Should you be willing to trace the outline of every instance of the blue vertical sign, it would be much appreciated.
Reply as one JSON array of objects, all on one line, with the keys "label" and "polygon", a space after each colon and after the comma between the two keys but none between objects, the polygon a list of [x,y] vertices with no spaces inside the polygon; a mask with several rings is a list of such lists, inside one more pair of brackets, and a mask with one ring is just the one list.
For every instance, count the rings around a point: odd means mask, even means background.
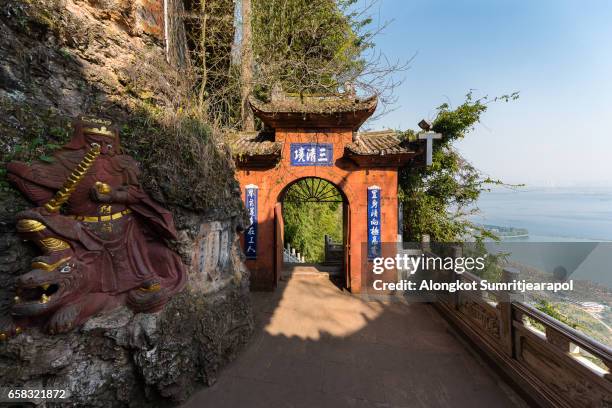
[{"label": "blue vertical sign", "polygon": [[290,162],[292,166],[333,166],[333,144],[329,143],[290,143]]},{"label": "blue vertical sign", "polygon": [[368,237],[368,259],[372,259],[381,256],[381,221],[380,223],[381,215],[381,188],[378,186],[370,186],[367,190],[367,209],[368,213],[367,215]]},{"label": "blue vertical sign", "polygon": [[247,213],[248,211],[250,226],[246,229],[245,240],[245,254],[247,259],[256,259],[257,255],[257,241],[258,219],[257,215],[258,209],[258,186],[250,184],[246,186],[246,192],[245,196]]}]

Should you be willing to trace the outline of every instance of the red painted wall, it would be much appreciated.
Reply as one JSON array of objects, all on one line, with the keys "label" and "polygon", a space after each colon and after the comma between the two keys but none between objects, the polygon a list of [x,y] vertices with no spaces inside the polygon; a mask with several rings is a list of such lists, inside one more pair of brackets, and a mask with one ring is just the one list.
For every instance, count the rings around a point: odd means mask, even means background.
[{"label": "red painted wall", "polygon": [[[398,223],[397,182],[397,168],[381,168],[367,169],[359,168],[349,160],[342,158],[344,154],[344,146],[352,141],[352,131],[348,129],[276,129],[276,141],[283,143],[282,157],[278,166],[272,169],[237,169],[237,176],[242,188],[243,200],[246,185],[253,184],[259,186],[258,207],[258,225],[257,260],[247,260],[247,266],[251,272],[251,289],[256,290],[273,290],[276,286],[278,277],[274,276],[275,241],[274,222],[274,208],[283,189],[293,182],[305,177],[320,177],[336,185],[344,194],[348,200],[351,221],[349,241],[350,247],[350,285],[352,293],[359,293],[361,289],[362,257],[362,244],[367,242],[367,186],[376,185],[381,187],[382,208],[381,217],[382,228],[381,237],[382,242],[395,242],[397,238]],[[290,166],[290,143],[305,143],[308,142],[333,143],[334,166]]]}]

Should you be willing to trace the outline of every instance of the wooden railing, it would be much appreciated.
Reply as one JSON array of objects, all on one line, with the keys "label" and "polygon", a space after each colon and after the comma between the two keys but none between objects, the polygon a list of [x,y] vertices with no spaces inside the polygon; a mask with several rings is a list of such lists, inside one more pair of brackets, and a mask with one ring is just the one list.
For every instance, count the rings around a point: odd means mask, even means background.
[{"label": "wooden railing", "polygon": [[[612,349],[573,329],[524,302],[520,294],[509,292],[489,292],[460,291],[439,293],[435,304],[445,318],[463,334],[516,385],[526,399],[535,404],[546,407],[589,408],[612,408]],[[467,272],[460,274],[444,271],[434,272],[434,280],[443,282],[460,281],[480,281],[479,277]],[[503,280],[507,282],[518,280],[518,271],[508,268],[503,271]]]}]

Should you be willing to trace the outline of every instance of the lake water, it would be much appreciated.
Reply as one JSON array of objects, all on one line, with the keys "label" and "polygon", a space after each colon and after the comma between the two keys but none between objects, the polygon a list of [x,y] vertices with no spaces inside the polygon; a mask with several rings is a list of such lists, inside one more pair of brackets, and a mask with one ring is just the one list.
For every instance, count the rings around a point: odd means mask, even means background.
[{"label": "lake water", "polygon": [[[510,239],[500,246],[513,255],[509,258],[551,273],[556,265],[564,266],[577,279],[588,279],[612,288],[612,274],[610,270],[612,263],[612,188],[550,188],[546,189],[523,188],[516,190],[499,190],[483,193],[478,202],[481,214],[473,217],[473,221],[480,223],[506,227],[525,228],[529,231],[529,238]],[[590,247],[585,247],[586,241],[595,242],[604,242]],[[527,244],[536,242],[557,244]]]},{"label": "lake water", "polygon": [[546,242],[607,241],[612,241],[612,188],[520,188],[516,190],[502,189],[483,193],[477,203],[482,215],[472,217],[475,222],[500,226],[520,228],[526,228],[529,232],[528,241]]}]

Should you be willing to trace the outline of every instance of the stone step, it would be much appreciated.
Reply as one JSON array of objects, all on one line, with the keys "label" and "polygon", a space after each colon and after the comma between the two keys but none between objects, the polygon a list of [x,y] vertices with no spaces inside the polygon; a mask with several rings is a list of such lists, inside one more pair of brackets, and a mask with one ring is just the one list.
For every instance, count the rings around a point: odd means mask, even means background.
[{"label": "stone step", "polygon": [[328,278],[334,275],[340,275],[342,272],[341,268],[337,266],[314,264],[285,264],[284,267],[281,278],[298,277],[315,277]]}]

